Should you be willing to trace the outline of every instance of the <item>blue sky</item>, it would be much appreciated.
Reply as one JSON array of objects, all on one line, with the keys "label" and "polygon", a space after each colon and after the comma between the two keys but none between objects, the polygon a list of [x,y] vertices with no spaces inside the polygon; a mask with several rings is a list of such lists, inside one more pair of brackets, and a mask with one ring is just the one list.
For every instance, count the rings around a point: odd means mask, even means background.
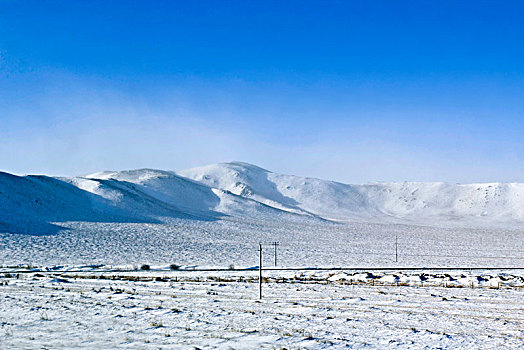
[{"label": "blue sky", "polygon": [[446,181],[451,182],[524,181],[524,22],[521,17],[524,7],[521,1],[190,1],[26,1],[0,0],[0,170],[19,174],[40,173],[55,175],[76,175],[105,169],[158,168],[174,170],[223,161],[244,160],[275,171],[358,183],[372,181]]}]

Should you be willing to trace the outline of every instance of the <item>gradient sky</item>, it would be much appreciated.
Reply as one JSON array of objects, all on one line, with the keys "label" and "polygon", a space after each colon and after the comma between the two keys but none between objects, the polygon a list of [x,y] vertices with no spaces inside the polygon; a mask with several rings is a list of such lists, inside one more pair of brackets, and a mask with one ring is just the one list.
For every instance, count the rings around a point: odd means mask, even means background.
[{"label": "gradient sky", "polygon": [[375,181],[524,182],[524,1],[98,1],[28,1],[0,0],[0,170],[18,174],[78,175],[103,170],[135,169],[144,167],[176,170],[212,163],[237,160],[253,163],[273,171],[358,183]]}]

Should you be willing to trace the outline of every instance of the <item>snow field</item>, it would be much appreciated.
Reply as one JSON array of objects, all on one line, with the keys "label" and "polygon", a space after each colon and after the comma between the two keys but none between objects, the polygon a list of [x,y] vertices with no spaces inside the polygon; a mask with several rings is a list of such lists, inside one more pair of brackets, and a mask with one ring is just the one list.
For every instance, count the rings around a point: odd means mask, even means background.
[{"label": "snow field", "polygon": [[[38,266],[103,264],[108,265],[180,265],[248,267],[258,265],[258,243],[281,242],[278,251],[278,265],[289,267],[297,266],[394,267],[521,267],[524,260],[524,230],[441,228],[407,225],[354,223],[342,224],[311,222],[240,220],[230,218],[216,221],[205,222],[187,219],[176,219],[163,224],[73,222],[62,224],[70,228],[55,235],[43,236],[0,234],[0,261],[3,266],[20,264]],[[264,249],[264,266],[273,266],[273,249],[267,245]],[[399,260],[395,263],[395,237],[398,237]]]},{"label": "snow field", "polygon": [[[257,283],[216,281],[194,282],[154,281],[159,272],[143,272],[140,277],[151,277],[152,281],[140,281],[74,278],[69,277],[31,274],[1,279],[0,292],[0,344],[5,348],[79,348],[92,349],[129,348],[133,349],[186,348],[250,349],[255,348],[343,348],[348,346],[356,348],[464,348],[468,349],[517,348],[524,346],[524,319],[522,315],[522,288],[490,289],[394,286],[390,285],[348,285],[326,282],[326,274],[317,275],[322,281],[303,283],[264,283],[264,300],[258,300]],[[229,273],[220,275],[206,274],[227,279]]]}]

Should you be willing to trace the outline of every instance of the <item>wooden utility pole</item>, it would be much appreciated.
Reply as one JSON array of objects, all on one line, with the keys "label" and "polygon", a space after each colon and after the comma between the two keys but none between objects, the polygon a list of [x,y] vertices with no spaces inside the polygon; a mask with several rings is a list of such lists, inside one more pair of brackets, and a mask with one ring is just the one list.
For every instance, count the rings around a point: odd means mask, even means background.
[{"label": "wooden utility pole", "polygon": [[279,244],[279,242],[273,242],[274,248],[274,265],[276,268],[277,264],[277,247]]},{"label": "wooden utility pole", "polygon": [[259,298],[262,299],[262,245],[263,244],[259,243]]}]

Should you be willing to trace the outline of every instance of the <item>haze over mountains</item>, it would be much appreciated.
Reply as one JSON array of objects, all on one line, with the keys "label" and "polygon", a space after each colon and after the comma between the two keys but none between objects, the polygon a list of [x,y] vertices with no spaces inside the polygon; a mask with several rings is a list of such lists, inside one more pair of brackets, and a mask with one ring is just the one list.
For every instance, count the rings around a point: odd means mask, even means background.
[{"label": "haze over mountains", "polygon": [[176,172],[147,169],[115,172],[107,171],[71,178],[56,178],[44,176],[16,176],[0,172],[0,232],[40,234],[50,234],[58,231],[60,222],[80,221],[93,222],[133,222],[158,223],[169,217],[203,220],[217,220],[226,216],[266,220],[327,220],[339,222],[361,221],[383,223],[406,223],[426,225],[521,226],[524,222],[524,183],[498,183],[464,184],[403,182],[399,183],[377,183],[361,185],[351,185],[330,181],[274,173],[248,163],[232,162],[211,165]]}]

